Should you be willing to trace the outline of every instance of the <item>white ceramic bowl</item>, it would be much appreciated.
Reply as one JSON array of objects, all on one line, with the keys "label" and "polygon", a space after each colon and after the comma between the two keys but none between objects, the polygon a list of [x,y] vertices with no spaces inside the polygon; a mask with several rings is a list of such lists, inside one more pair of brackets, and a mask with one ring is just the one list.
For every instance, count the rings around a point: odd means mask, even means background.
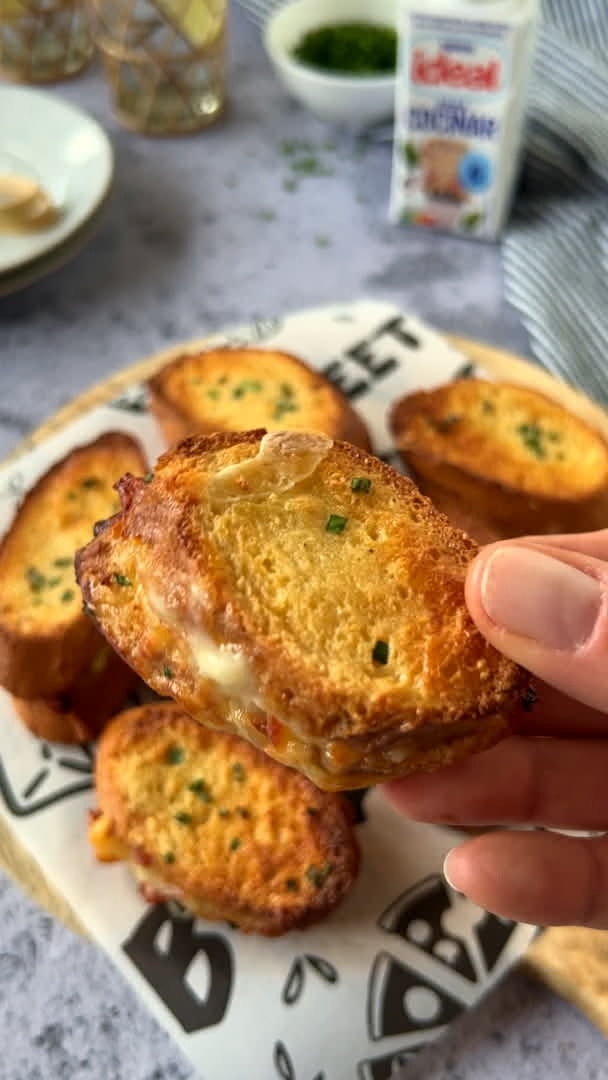
[{"label": "white ceramic bowl", "polygon": [[395,27],[397,18],[397,0],[296,0],[274,12],[265,26],[264,41],[267,53],[279,77],[291,95],[321,119],[350,127],[363,128],[390,118],[394,109],[395,74],[371,76],[356,76],[328,73],[305,66],[294,58],[292,53],[305,33],[325,25],[357,21],[386,25]]}]

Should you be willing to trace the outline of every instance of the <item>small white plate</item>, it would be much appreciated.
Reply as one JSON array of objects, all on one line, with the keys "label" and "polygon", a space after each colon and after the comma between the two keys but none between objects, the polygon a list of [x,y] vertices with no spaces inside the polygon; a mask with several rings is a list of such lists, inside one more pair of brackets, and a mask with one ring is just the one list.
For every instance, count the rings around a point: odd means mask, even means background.
[{"label": "small white plate", "polygon": [[0,151],[19,159],[34,173],[42,186],[58,205],[60,212],[56,223],[45,230],[25,235],[0,235],[0,274],[10,272],[51,251],[66,240],[91,217],[104,199],[110,186],[113,172],[113,152],[108,137],[95,121],[79,109],[48,94],[24,88],[0,87]]}]

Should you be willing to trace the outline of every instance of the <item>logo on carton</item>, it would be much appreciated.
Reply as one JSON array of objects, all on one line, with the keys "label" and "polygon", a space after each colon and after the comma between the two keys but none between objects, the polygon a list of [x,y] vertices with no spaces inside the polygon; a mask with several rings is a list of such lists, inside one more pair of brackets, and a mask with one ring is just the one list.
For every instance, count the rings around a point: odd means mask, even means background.
[{"label": "logo on carton", "polygon": [[440,49],[436,52],[428,52],[423,48],[418,47],[413,50],[411,66],[411,78],[413,83],[421,85],[490,93],[500,90],[501,74],[501,64],[499,59],[491,58],[483,62],[466,61]]}]

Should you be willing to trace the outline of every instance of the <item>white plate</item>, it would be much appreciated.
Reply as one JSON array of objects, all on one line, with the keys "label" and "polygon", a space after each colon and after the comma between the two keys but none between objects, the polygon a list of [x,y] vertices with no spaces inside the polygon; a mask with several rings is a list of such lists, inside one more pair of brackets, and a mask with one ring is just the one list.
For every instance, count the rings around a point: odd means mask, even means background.
[{"label": "white plate", "polygon": [[[455,840],[454,832],[406,821],[374,790],[363,798],[363,820],[357,827],[362,853],[361,874],[346,901],[323,923],[273,940],[240,933],[228,926],[185,917],[173,904],[152,907],[142,899],[126,866],[96,864],[85,835],[87,809],[92,808],[92,748],[49,746],[37,740],[19,721],[8,695],[0,690],[0,823],[36,860],[50,886],[60,891],[92,938],[104,948],[205,1080],[405,1080],[400,1067],[482,997],[524,952],[535,930],[489,915],[448,888],[441,875],[442,859]],[[234,345],[253,344],[296,353],[340,385],[368,424],[376,451],[389,460],[397,460],[385,419],[389,406],[400,394],[446,381],[460,372],[466,359],[428,327],[389,304],[368,301],[330,306],[256,324],[213,339]],[[127,431],[141,440],[151,463],[164,447],[144,390],[134,376],[117,398],[92,408],[0,470],[0,533],[9,523],[21,496],[43,472],[72,448],[110,430]],[[202,345],[194,342],[171,349],[173,356]]]},{"label": "white plate", "polygon": [[104,199],[110,186],[113,172],[113,152],[108,138],[99,125],[85,113],[61,100],[39,91],[14,87],[0,87],[0,150],[20,159],[35,172],[41,184],[61,208],[57,223],[44,231],[21,236],[0,235],[0,274],[10,272],[51,251],[66,240],[89,219]]}]

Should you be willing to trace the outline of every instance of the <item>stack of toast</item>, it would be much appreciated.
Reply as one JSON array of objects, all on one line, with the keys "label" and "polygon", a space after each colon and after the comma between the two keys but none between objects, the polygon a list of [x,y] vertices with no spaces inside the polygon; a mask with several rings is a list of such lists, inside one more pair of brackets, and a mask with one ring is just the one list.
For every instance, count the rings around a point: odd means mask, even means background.
[{"label": "stack of toast", "polygon": [[[109,434],[67,456],[30,491],[0,549],[0,681],[14,696],[17,710],[34,734],[69,742],[101,735],[96,764],[97,805],[88,834],[100,861],[126,860],[147,900],[177,899],[197,916],[229,920],[245,931],[276,935],[321,919],[344,899],[356,878],[359,854],[346,792],[414,772],[436,769],[490,746],[509,733],[512,712],[531,699],[528,675],[489,646],[471,621],[464,600],[464,575],[481,542],[528,532],[574,531],[608,524],[608,446],[595,431],[547,397],[522,387],[470,379],[404,397],[393,406],[389,423],[413,482],[373,456],[366,426],[342,393],[294,356],[270,350],[218,348],[174,359],[150,381],[150,403],[170,449],[147,475],[142,453],[128,436]],[[164,701],[118,712],[137,674]]]}]

